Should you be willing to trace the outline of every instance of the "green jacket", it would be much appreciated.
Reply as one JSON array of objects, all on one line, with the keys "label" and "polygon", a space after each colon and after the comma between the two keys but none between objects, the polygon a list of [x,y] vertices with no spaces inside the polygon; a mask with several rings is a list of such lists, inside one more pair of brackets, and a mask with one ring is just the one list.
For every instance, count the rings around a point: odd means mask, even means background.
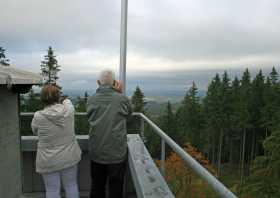
[{"label": "green jacket", "polygon": [[89,137],[89,152],[91,160],[92,160],[98,163],[106,164],[119,163],[125,160],[127,156],[127,138],[126,119],[132,112],[130,103],[127,97],[117,92],[110,85],[105,85],[98,88],[95,94],[88,99],[87,106],[87,114],[90,126]]}]

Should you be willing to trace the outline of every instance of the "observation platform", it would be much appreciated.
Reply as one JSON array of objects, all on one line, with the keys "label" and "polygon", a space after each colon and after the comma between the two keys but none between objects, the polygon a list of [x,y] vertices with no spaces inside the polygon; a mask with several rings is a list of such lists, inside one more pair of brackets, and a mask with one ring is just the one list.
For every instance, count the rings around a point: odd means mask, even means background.
[{"label": "observation platform", "polygon": [[[127,198],[145,197],[148,198],[156,197],[171,198],[175,196],[173,195],[152,159],[150,155],[138,134],[130,134],[127,136],[128,142],[128,167],[126,171],[125,192]],[[44,198],[44,185],[41,176],[35,172],[35,162],[38,136],[22,136],[21,141],[21,145],[23,160],[23,194],[22,198]],[[85,198],[89,196],[90,186],[91,182],[90,177],[90,161],[87,150],[88,140],[88,135],[78,135],[76,137],[83,152],[82,159],[79,164],[78,177],[79,188],[81,192],[81,197]]]},{"label": "observation platform", "polygon": [[[164,163],[165,161],[165,147],[167,143],[173,151],[184,161],[185,161],[187,166],[191,169],[203,180],[208,183],[210,187],[216,191],[219,197],[228,198],[236,198],[236,196],[194,159],[155,124],[147,117],[141,113],[133,113],[133,116],[140,118],[140,134],[127,134],[128,144],[128,164],[126,172],[124,191],[127,198],[173,198],[175,197],[169,188],[163,176],[165,171]],[[41,176],[35,172],[35,162],[38,137],[36,136],[22,136],[21,139],[22,165],[22,198],[44,198],[44,185]],[[76,137],[83,152],[81,161],[79,164],[78,179],[80,192],[82,198],[88,197],[89,195],[91,181],[90,174],[90,161],[87,150],[88,146],[88,135],[77,135]],[[161,139],[161,157],[160,170],[156,166],[150,154],[144,144],[145,140],[144,125],[148,124]],[[33,116],[33,113],[21,113],[21,116]],[[76,113],[76,116],[85,116],[85,113]]]}]

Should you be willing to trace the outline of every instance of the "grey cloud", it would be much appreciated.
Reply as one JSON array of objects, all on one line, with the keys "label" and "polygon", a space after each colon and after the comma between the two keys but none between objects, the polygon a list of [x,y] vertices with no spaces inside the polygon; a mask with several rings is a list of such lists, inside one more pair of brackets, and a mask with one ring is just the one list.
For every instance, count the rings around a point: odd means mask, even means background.
[{"label": "grey cloud", "polygon": [[85,0],[81,1],[75,0],[63,0],[52,2],[43,0],[43,1],[32,0],[26,1],[12,0],[1,2],[1,7],[6,9],[1,10],[0,17],[1,27],[0,32],[1,44],[5,45],[13,50],[22,51],[30,50],[31,51],[42,49],[42,45],[45,48],[50,45],[56,46],[57,49],[67,51],[73,51],[83,48],[106,48],[106,50],[110,51],[110,49],[118,44],[119,37],[118,33],[119,25],[119,13],[120,3],[117,1],[101,0],[103,1],[91,0]]},{"label": "grey cloud", "polygon": [[[280,30],[280,21],[279,14],[275,11],[277,6],[280,10],[280,4],[276,1],[197,1],[201,9],[194,6],[195,11],[188,7],[188,3],[181,1],[171,2],[166,0],[162,4],[173,5],[169,9],[159,4],[152,6],[154,12],[147,12],[143,19],[139,16],[132,17],[129,24],[130,25],[129,44],[132,49],[148,56],[158,57],[159,56],[176,61],[189,60],[210,60],[221,59],[230,60],[242,57],[272,55],[280,56],[280,40],[279,36]],[[134,24],[138,24],[138,28],[133,28]],[[186,13],[183,12],[184,8]]]},{"label": "grey cloud", "polygon": [[[146,59],[157,58],[163,61],[167,59],[174,62],[189,61],[213,61],[222,60],[230,62],[244,58],[268,56],[273,58],[272,63],[276,63],[280,53],[280,16],[278,12],[280,8],[280,2],[276,0],[215,0],[211,1],[201,0],[143,0],[141,1],[129,1],[128,38],[128,56],[132,53],[141,55]],[[50,44],[59,52],[67,53],[87,48],[97,50],[101,53],[115,55],[119,54],[120,0],[85,0],[81,1],[75,0],[61,0],[53,2],[45,0],[30,0],[26,1],[14,0],[2,0],[0,16],[0,42],[16,60],[19,54],[43,53]],[[36,60],[36,65],[40,62]]]}]

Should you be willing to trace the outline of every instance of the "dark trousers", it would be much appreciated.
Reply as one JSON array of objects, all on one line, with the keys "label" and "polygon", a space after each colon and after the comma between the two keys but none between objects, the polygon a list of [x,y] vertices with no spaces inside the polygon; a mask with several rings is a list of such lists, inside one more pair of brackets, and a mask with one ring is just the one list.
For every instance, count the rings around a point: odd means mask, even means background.
[{"label": "dark trousers", "polygon": [[126,166],[126,161],[116,164],[101,164],[91,161],[91,174],[92,182],[91,189],[90,198],[105,198],[107,193],[106,192],[107,188],[108,190],[108,197],[111,198],[123,198],[123,191],[124,177]]}]

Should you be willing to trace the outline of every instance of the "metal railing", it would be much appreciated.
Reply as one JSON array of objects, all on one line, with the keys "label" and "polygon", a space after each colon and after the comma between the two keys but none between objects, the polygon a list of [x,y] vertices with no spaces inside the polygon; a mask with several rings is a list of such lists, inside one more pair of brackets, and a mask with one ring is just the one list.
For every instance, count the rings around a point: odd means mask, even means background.
[{"label": "metal railing", "polygon": [[[174,152],[178,154],[185,163],[199,176],[205,181],[217,192],[220,197],[225,198],[236,198],[237,196],[235,195],[216,178],[199,163],[194,159],[184,150],[165,133],[154,123],[142,113],[133,113],[134,116],[136,116],[140,117],[142,121],[142,126],[144,121],[152,127],[158,136],[159,135],[161,138],[161,158],[160,169],[163,175],[165,171],[164,162],[165,164],[165,145],[166,143],[172,148]],[[141,136],[145,137],[144,136],[144,131],[141,131]],[[144,129],[144,126],[140,127]]]},{"label": "metal railing", "polygon": [[[225,198],[237,198],[237,196],[235,195],[226,187],[214,176],[208,171],[199,163],[193,158],[182,148],[174,141],[152,121],[142,113],[133,113],[133,116],[141,117],[140,134],[143,140],[143,142],[145,142],[144,127],[145,122],[150,126],[151,126],[154,131],[161,139],[161,155],[160,170],[163,176],[165,172],[165,147],[167,143],[171,148],[172,148],[175,153],[177,153],[182,160],[201,178],[211,186],[217,193],[220,197]],[[31,113],[30,112],[26,113],[21,113],[21,116],[31,116],[35,113]],[[84,116],[87,114],[84,112],[76,112],[75,115],[80,116]]]}]

